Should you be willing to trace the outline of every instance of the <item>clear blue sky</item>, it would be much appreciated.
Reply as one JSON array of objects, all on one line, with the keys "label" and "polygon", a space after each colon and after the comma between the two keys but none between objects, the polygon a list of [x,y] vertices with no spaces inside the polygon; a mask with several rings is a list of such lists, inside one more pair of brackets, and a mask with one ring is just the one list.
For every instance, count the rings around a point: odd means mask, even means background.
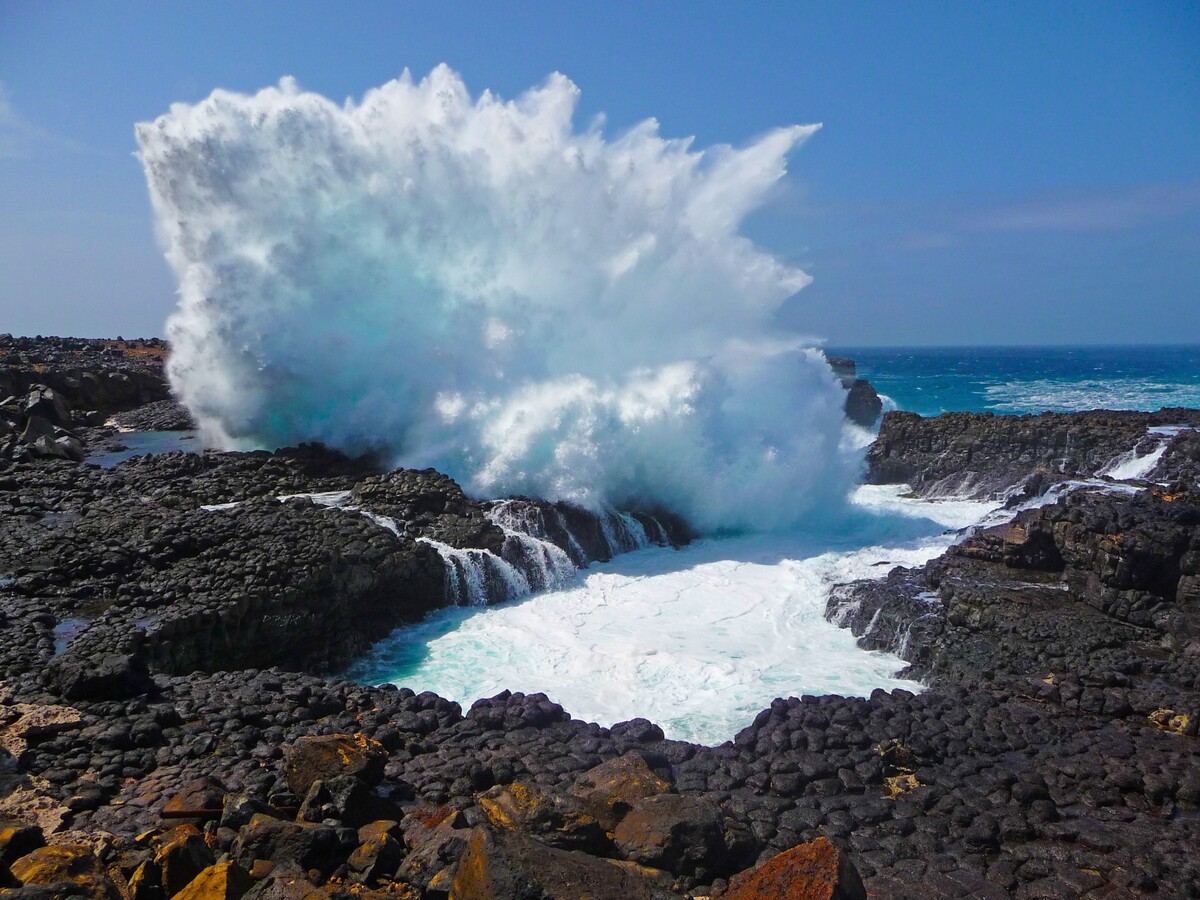
[{"label": "clear blue sky", "polygon": [[883,344],[1200,342],[1200,5],[1191,2],[987,3],[414,3],[34,2],[2,0],[0,15],[0,332],[157,335],[173,304],[174,285],[154,241],[148,198],[134,150],[133,123],[161,115],[172,101],[197,101],[216,87],[252,91],[293,74],[303,87],[343,100],[411,69],[418,77],[443,60],[461,73],[474,94],[487,88],[511,98],[558,69],[582,88],[579,124],[604,111],[610,135],[655,116],[665,136],[739,144],[776,125],[822,121],[824,129],[792,157],[788,188],[747,224],[751,237],[814,275],[790,321],[837,344]]}]

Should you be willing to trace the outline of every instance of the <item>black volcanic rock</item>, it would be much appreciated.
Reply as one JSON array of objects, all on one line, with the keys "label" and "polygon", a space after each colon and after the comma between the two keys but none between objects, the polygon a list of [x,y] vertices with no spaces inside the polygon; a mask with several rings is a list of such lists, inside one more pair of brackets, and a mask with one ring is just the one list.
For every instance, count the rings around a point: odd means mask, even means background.
[{"label": "black volcanic rock", "polygon": [[1200,410],[1164,409],[1154,413],[1103,410],[1075,413],[1044,413],[1039,415],[999,416],[988,413],[947,413],[927,419],[914,413],[893,411],[885,414],[877,439],[867,452],[867,481],[872,484],[909,483],[920,496],[952,495],[984,498],[1003,495],[1035,477],[1047,484],[1065,478],[1094,475],[1120,455],[1136,449],[1145,440],[1150,426],[1179,424],[1200,425]]},{"label": "black volcanic rock", "polygon": [[827,357],[826,361],[847,392],[844,408],[847,418],[854,423],[867,428],[873,427],[878,420],[882,411],[882,400],[868,380],[858,378],[856,362],[852,359],[841,357]]},{"label": "black volcanic rock", "polygon": [[0,335],[0,459],[62,458],[80,462],[84,457],[85,426],[99,426],[110,413],[168,399],[170,393],[162,370],[167,350],[164,341],[108,341],[65,338],[14,338],[10,335]]},{"label": "black volcanic rock", "polygon": [[1192,729],[1200,711],[1200,518],[1200,495],[1147,490],[1134,494],[1076,490],[1051,505],[1021,513],[1012,522],[986,529],[950,548],[944,556],[919,569],[896,569],[883,581],[857,582],[832,591],[828,615],[852,628],[866,648],[898,650],[920,676],[978,687],[999,678],[1033,679],[1039,696],[1064,677],[1099,688],[1111,714],[1145,717],[1167,707],[1187,716]]},{"label": "black volcanic rock", "polygon": [[141,431],[165,431],[194,429],[196,425],[188,411],[176,399],[165,399],[142,405],[130,410],[119,412],[112,417],[116,424],[123,428]]},{"label": "black volcanic rock", "polygon": [[880,397],[868,380],[862,379],[856,379],[849,389],[845,403],[845,411],[848,418],[853,422],[864,427],[872,427],[879,419],[883,405]]},{"label": "black volcanic rock", "polygon": [[469,500],[454,480],[432,469],[419,470],[398,470],[384,474],[368,476],[357,483],[353,491],[353,501],[363,508],[404,523],[409,533],[439,541],[456,548],[482,548],[498,554],[502,549],[505,537],[502,529],[487,519],[481,506]]},{"label": "black volcanic rock", "polygon": [[1183,487],[1193,489],[1200,487],[1200,430],[1185,430],[1170,439],[1161,458],[1155,467],[1148,475],[1149,479],[1166,484],[1178,483]]},{"label": "black volcanic rock", "polygon": [[[347,662],[393,625],[446,600],[443,563],[424,537],[489,540],[494,520],[553,541],[579,561],[617,550],[635,526],[573,507],[523,499],[478,503],[439,473],[395,472],[312,445],[276,453],[143,456],[107,470],[57,459],[0,462],[0,814],[35,821],[56,841],[86,840],[95,846],[94,882],[21,889],[19,895],[98,891],[110,896],[154,897],[172,853],[223,861],[203,871],[256,897],[346,893],[348,880],[400,896],[443,896],[477,883],[556,891],[569,871],[621,896],[715,896],[737,872],[822,836],[854,863],[872,896],[933,898],[1079,895],[1185,897],[1200,894],[1194,827],[1200,808],[1197,622],[1200,576],[1196,492],[1186,484],[1129,495],[1078,493],[967,538],[937,561],[838,590],[830,607],[873,647],[898,649],[929,685],[925,691],[776,699],[730,741],[714,748],[666,739],[661,728],[641,718],[606,728],[580,721],[546,695],[504,692],[464,710],[437,695],[312,675]],[[891,459],[911,464],[914,487],[975,471],[1002,485],[1024,459],[1051,481],[1141,440],[1147,424],[1173,420],[1094,413],[1066,423],[1061,467],[1038,463],[1056,431],[1015,421],[962,427],[983,449],[967,452],[944,424],[893,434]],[[373,764],[366,781],[335,767],[319,774],[319,786],[288,783],[288,749],[331,740],[370,748]],[[1172,436],[1159,464],[1163,480],[1184,482],[1194,470],[1194,437]],[[567,812],[601,786],[620,845]],[[345,492],[368,513],[398,516],[395,533],[357,511],[279,495]],[[685,535],[683,523],[657,512],[630,517],[655,540]],[[170,813],[193,813],[203,829],[171,829]],[[167,810],[173,797],[208,808]],[[100,676],[83,691],[63,685]],[[1005,434],[1024,436],[1005,454]]]}]

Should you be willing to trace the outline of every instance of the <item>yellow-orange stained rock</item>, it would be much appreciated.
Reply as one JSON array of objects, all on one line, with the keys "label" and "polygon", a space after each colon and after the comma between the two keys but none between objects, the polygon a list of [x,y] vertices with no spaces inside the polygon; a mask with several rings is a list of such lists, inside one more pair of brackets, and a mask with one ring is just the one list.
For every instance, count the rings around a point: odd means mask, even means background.
[{"label": "yellow-orange stained rock", "polygon": [[721,896],[721,900],[843,900],[866,900],[867,895],[861,879],[846,855],[823,836],[810,843],[798,845],[733,878],[728,888]]}]

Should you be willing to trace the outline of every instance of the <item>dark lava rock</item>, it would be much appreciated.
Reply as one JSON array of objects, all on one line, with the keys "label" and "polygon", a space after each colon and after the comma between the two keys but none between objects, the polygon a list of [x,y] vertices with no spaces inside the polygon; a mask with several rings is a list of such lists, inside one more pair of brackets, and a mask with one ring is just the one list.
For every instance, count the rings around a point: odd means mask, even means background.
[{"label": "dark lava rock", "polygon": [[382,779],[388,753],[382,745],[360,733],[303,737],[295,742],[288,753],[284,771],[289,788],[298,796],[306,795],[316,781],[330,781],[341,776],[352,776],[368,785],[375,785]]},{"label": "dark lava rock", "polygon": [[881,397],[867,379],[856,379],[849,389],[845,403],[845,410],[847,417],[853,422],[864,427],[873,427],[879,419],[883,406]]},{"label": "dark lava rock", "polygon": [[719,809],[707,800],[673,794],[661,794],[636,802],[617,826],[613,834],[614,843],[624,858],[640,864],[689,876],[707,876],[709,880],[724,869],[726,848]]},{"label": "dark lava rock", "polygon": [[[835,843],[877,896],[1197,896],[1200,866],[1192,849],[1200,796],[1195,742],[1200,716],[1196,610],[1200,575],[1196,492],[1187,481],[1195,439],[1170,435],[1159,463],[1173,483],[1129,496],[1081,491],[966,538],[937,561],[836,592],[831,606],[872,647],[899,649],[927,690],[776,699],[730,742],[710,748],[667,739],[655,724],[639,719],[605,728],[579,721],[544,695],[505,692],[463,709],[434,694],[315,676],[351,661],[395,625],[447,603],[446,568],[425,535],[492,541],[492,523],[552,541],[579,564],[619,550],[640,527],[651,540],[671,540],[670,519],[657,512],[605,520],[585,510],[524,499],[477,504],[440,475],[393,472],[316,447],[264,453],[147,456],[104,470],[55,458],[0,462],[0,809],[63,840],[85,839],[105,873],[19,888],[41,896],[122,896],[162,898],[163,805],[201,780],[223,796],[220,817],[203,819],[205,848],[253,874],[248,897],[280,898],[363,890],[443,896],[481,872],[487,885],[561,895],[563,873],[635,895],[718,894],[737,873],[823,836]],[[928,466],[927,485],[968,472],[1041,471],[1047,483],[1130,449],[1125,439],[1185,414],[1068,417],[1061,447],[1048,424],[964,425],[964,433],[996,432],[972,451],[946,431],[921,450],[920,427],[894,457]],[[377,761],[366,778],[321,763],[299,780],[288,775],[289,751],[311,739],[366,741]],[[146,663],[150,680],[65,697],[61,675],[89,672],[112,656]],[[391,530],[357,512],[279,496],[353,490],[373,477],[359,499],[376,516],[411,515]],[[207,866],[182,890],[238,892],[238,875]],[[611,858],[619,844],[662,870]],[[1030,437],[1005,455],[1006,430]]]},{"label": "dark lava rock", "polygon": [[153,689],[153,683],[144,660],[131,654],[112,653],[103,655],[95,654],[85,657],[75,654],[63,655],[52,666],[62,696],[67,699],[119,699],[146,693]]},{"label": "dark lava rock", "polygon": [[188,410],[175,399],[165,399],[142,405],[133,409],[116,413],[112,418],[119,427],[139,431],[170,431],[191,430],[197,427]]},{"label": "dark lava rock", "polygon": [[847,418],[854,423],[867,428],[873,427],[878,420],[882,411],[882,401],[877,392],[868,380],[857,377],[857,367],[854,360],[841,357],[828,357],[827,362],[847,392],[844,408]]},{"label": "dark lava rock", "polygon": [[1164,409],[1155,413],[1101,411],[1014,416],[1000,416],[989,413],[946,413],[929,419],[910,412],[889,412],[884,416],[877,439],[867,452],[868,480],[872,484],[909,483],[920,496],[953,495],[985,498],[1005,495],[1033,477],[1048,478],[1050,483],[1064,478],[1094,475],[1121,454],[1134,450],[1146,437],[1150,426],[1178,424],[1200,425],[1200,410]]}]

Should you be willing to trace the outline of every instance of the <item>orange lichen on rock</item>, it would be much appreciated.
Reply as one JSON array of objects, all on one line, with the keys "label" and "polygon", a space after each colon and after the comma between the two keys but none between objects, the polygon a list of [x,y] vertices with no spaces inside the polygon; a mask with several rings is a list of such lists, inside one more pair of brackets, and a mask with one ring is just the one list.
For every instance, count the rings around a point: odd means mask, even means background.
[{"label": "orange lichen on rock", "polygon": [[767,860],[758,866],[733,877],[721,900],[822,900],[866,900],[867,895],[861,879],[848,857],[826,838],[821,837],[812,842],[796,846]]},{"label": "orange lichen on rock", "polygon": [[289,788],[299,796],[304,796],[315,781],[326,780],[343,775],[353,775],[371,786],[381,779],[388,754],[385,748],[377,742],[358,733],[300,737],[289,751],[284,772]]}]

